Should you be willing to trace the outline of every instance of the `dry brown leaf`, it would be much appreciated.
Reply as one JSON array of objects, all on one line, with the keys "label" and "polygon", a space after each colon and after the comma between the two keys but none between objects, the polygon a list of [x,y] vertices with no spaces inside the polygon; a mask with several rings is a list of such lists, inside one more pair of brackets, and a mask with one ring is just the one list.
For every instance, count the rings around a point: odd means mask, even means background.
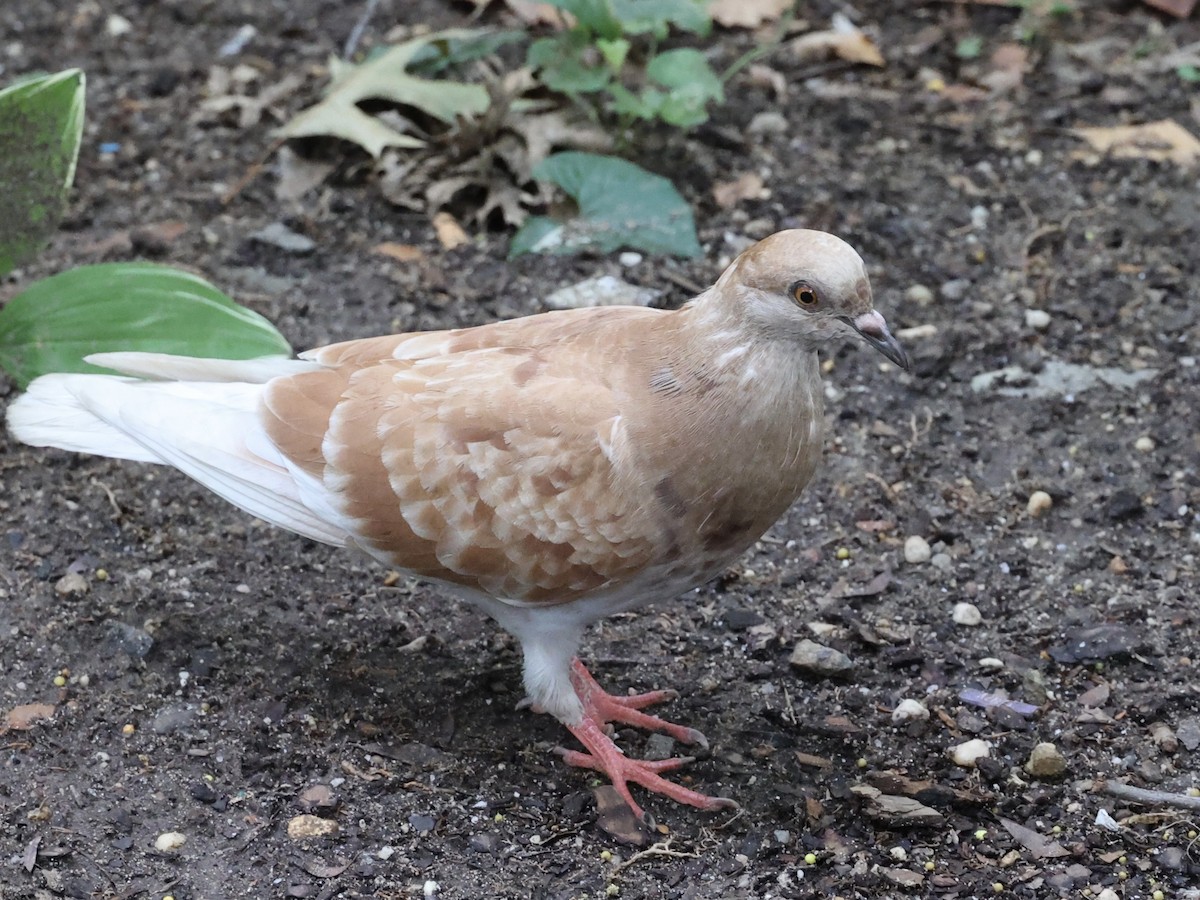
[{"label": "dry brown leaf", "polygon": [[452,250],[469,242],[469,238],[464,230],[455,218],[449,213],[443,211],[436,213],[433,217],[433,223],[438,240],[445,249]]},{"label": "dry brown leaf", "polygon": [[729,209],[748,199],[765,199],[769,196],[769,192],[765,190],[763,179],[757,173],[749,172],[741,175],[731,181],[717,182],[712,189],[712,194],[717,205],[724,209]]},{"label": "dry brown leaf", "polygon": [[395,242],[383,242],[372,248],[371,252],[380,255],[385,256],[399,262],[410,263],[419,261],[424,258],[424,252],[421,248],[411,245],[402,244]]},{"label": "dry brown leaf", "polygon": [[751,84],[757,87],[766,88],[772,91],[776,100],[782,100],[786,98],[787,92],[787,80],[783,73],[766,65],[760,63],[750,65],[747,69],[747,76]]},{"label": "dry brown leaf", "polygon": [[28,730],[37,722],[52,717],[56,709],[54,705],[42,703],[33,703],[15,707],[7,713],[5,720],[6,730]]},{"label": "dry brown leaf", "polygon": [[1001,93],[1013,90],[1022,84],[1028,61],[1028,50],[1021,44],[1010,42],[999,45],[991,55],[990,60],[992,69],[979,80],[994,92]]},{"label": "dry brown leaf", "polygon": [[1197,0],[1142,0],[1148,5],[1181,19],[1186,18],[1191,14],[1196,6]]},{"label": "dry brown leaf", "polygon": [[505,4],[524,24],[533,26],[546,25],[558,28],[567,27],[574,20],[566,12],[547,3],[537,2],[537,0],[505,0]]},{"label": "dry brown leaf", "polygon": [[[1117,158],[1147,159],[1158,161],[1168,161],[1182,167],[1190,167],[1200,161],[1200,141],[1175,121],[1167,119],[1139,125],[1104,127],[1087,127],[1073,129],[1073,133],[1088,142],[1094,151]],[[1086,153],[1078,152],[1073,155],[1077,158],[1087,157]]]},{"label": "dry brown leaf", "polygon": [[281,146],[276,155],[276,166],[277,180],[275,188],[276,199],[284,202],[297,201],[310,191],[319,186],[334,169],[334,165],[330,163],[305,159],[286,146]]},{"label": "dry brown leaf", "polygon": [[831,54],[849,62],[882,67],[886,64],[883,55],[871,39],[841,14],[834,16],[831,29],[807,34],[793,40],[788,46],[791,51],[798,59],[805,60],[818,59]]},{"label": "dry brown leaf", "polygon": [[787,9],[792,6],[792,0],[710,0],[709,12],[713,21],[724,27],[754,29],[766,23],[778,20]]}]

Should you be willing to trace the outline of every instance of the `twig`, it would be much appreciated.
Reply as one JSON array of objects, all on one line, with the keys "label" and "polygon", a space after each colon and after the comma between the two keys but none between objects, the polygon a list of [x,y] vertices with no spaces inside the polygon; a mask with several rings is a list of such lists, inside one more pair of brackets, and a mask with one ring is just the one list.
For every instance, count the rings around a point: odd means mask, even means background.
[{"label": "twig", "polygon": [[379,0],[368,0],[362,15],[356,23],[347,39],[342,58],[348,61],[353,56],[369,22],[378,7]]},{"label": "twig", "polygon": [[1200,796],[1194,797],[1182,794],[1138,788],[1121,782],[1111,782],[1103,779],[1097,781],[1094,787],[1102,792],[1118,798],[1148,805],[1165,805],[1200,812]]},{"label": "twig", "polygon": [[220,200],[222,206],[228,206],[262,171],[271,157],[284,142],[284,138],[277,138],[269,146],[266,151],[247,171],[239,181],[226,191]]},{"label": "twig", "polygon": [[653,856],[661,856],[679,858],[697,858],[701,855],[696,852],[687,852],[671,850],[670,846],[674,838],[669,838],[665,841],[656,843],[644,850],[638,852],[615,867],[610,874],[610,878],[643,859]]}]

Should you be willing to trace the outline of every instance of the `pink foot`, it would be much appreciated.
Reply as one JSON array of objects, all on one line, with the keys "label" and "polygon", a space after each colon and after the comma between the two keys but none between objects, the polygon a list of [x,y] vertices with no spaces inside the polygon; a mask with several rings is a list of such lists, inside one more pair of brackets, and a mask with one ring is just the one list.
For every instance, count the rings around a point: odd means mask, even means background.
[{"label": "pink foot", "polygon": [[584,716],[581,722],[567,727],[586,749],[587,753],[559,748],[558,751],[568,765],[589,768],[605,774],[636,816],[648,823],[649,817],[633,799],[627,783],[632,782],[684,804],[707,810],[738,807],[737,802],[727,798],[711,797],[661,778],[660,773],[673,771],[692,761],[694,757],[681,757],[657,761],[636,760],[626,757],[604,730],[605,723],[615,722],[667,734],[684,743],[708,747],[707,741],[699,731],[640,712],[640,708],[677,697],[676,692],[664,690],[625,697],[611,695],[601,688],[578,659],[573,659],[571,672],[572,682],[584,707]]}]

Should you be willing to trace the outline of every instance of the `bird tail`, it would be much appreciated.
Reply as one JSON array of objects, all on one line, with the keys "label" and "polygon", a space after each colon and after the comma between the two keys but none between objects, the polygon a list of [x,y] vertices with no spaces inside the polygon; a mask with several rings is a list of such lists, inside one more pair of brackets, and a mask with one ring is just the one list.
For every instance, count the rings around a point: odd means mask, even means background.
[{"label": "bird tail", "polygon": [[271,378],[320,368],[319,364],[280,357],[243,361],[197,359],[146,353],[117,353],[91,355],[87,361],[140,377],[92,374],[52,374],[36,378],[8,409],[8,428],[18,440],[31,445],[174,466],[233,504],[265,520],[318,541],[339,545],[346,543],[346,531],[316,514],[302,499],[304,473],[297,472],[270,441],[259,419],[259,405],[264,386]]}]

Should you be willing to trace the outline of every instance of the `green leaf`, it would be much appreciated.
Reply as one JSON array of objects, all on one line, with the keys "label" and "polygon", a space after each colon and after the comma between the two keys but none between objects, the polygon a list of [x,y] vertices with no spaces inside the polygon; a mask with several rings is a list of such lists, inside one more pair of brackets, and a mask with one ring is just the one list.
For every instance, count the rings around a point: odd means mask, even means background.
[{"label": "green leaf", "polygon": [[651,33],[656,39],[663,40],[671,27],[706,37],[712,28],[706,0],[611,0],[612,13],[619,21],[626,34]]},{"label": "green leaf", "polygon": [[550,156],[532,171],[535,178],[556,184],[575,200],[579,210],[579,216],[562,224],[544,217],[530,218],[514,237],[509,258],[533,251],[567,255],[586,250],[610,252],[624,246],[651,252],[691,257],[701,254],[692,214],[685,201],[668,180],[621,159],[582,152],[564,152]]},{"label": "green leaf", "polygon": [[647,77],[670,90],[657,115],[669,124],[681,127],[689,127],[703,123],[708,120],[707,105],[710,101],[722,102],[724,98],[722,83],[703,54],[696,50],[684,48],[665,52],[655,57],[647,67]]},{"label": "green leaf", "polygon": [[453,123],[458,116],[475,117],[485,112],[491,102],[483,85],[417,78],[407,71],[416,56],[428,45],[441,41],[476,37],[483,32],[469,29],[453,29],[421,36],[392,47],[360,65],[331,61],[331,82],[324,100],[301,112],[276,132],[282,137],[331,136],[354,142],[377,159],[387,147],[421,148],[426,141],[395,130],[359,108],[358,103],[369,99],[386,100],[416,108],[445,123]]},{"label": "green leaf", "polygon": [[609,88],[608,92],[610,97],[609,109],[619,115],[642,119],[651,119],[657,117],[665,99],[665,95],[660,91],[654,88],[646,88],[641,95],[635,94],[615,81]]},{"label": "green leaf", "polygon": [[582,94],[602,90],[608,85],[612,77],[611,71],[603,65],[587,65],[583,59],[585,52],[591,45],[587,34],[572,30],[551,38],[545,38],[534,42],[529,49],[526,62],[529,67],[539,72],[541,82],[552,90],[568,94]]},{"label": "green leaf", "polygon": [[0,309],[0,365],[23,387],[36,376],[52,372],[104,372],[82,361],[90,353],[125,350],[152,351],[190,356],[241,359],[292,354],[289,344],[265,318],[237,304],[202,278],[171,267],[147,263],[110,263],[80,267],[36,282]]},{"label": "green leaf", "polygon": [[976,35],[971,35],[961,39],[957,44],[955,50],[955,54],[960,58],[966,60],[972,60],[977,58],[981,55],[983,47],[983,38]]},{"label": "green leaf", "polygon": [[33,256],[56,229],[65,210],[81,141],[84,111],[85,77],[77,68],[55,74],[26,78],[0,91],[0,190],[0,277]]},{"label": "green leaf", "polygon": [[494,32],[482,32],[464,37],[444,38],[428,43],[416,53],[409,64],[409,70],[422,76],[435,75],[448,69],[491,56],[507,45],[524,41],[528,35],[525,31],[509,30]]},{"label": "green leaf", "polygon": [[1193,65],[1187,64],[1177,66],[1176,71],[1179,78],[1184,81],[1190,83],[1200,82],[1200,69]]},{"label": "green leaf", "polygon": [[610,69],[615,72],[620,70],[626,59],[631,48],[631,43],[623,38],[611,41],[601,38],[596,40],[595,44]]},{"label": "green leaf", "polygon": [[544,0],[550,5],[568,12],[575,18],[578,23],[575,30],[587,31],[609,40],[621,38],[623,31],[621,20],[614,15],[612,0]]}]

